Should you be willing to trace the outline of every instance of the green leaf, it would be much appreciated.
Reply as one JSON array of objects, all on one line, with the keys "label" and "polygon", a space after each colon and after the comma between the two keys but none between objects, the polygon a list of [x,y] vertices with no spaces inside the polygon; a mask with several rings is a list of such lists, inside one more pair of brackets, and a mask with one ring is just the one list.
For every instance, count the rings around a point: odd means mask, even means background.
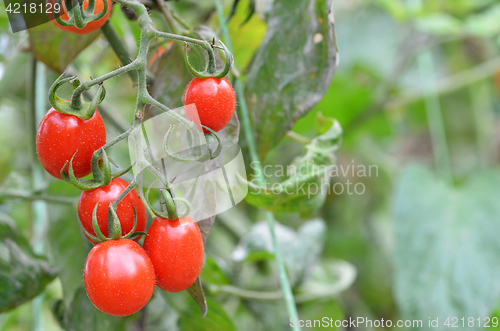
[{"label": "green leaf", "polygon": [[[500,242],[497,237],[500,232],[500,205],[497,200],[500,195],[500,174],[496,171],[484,171],[475,174],[456,187],[449,186],[442,180],[432,175],[428,169],[420,166],[414,166],[405,170],[396,187],[392,210],[395,223],[395,294],[399,307],[406,318],[425,320],[439,318],[439,328],[427,328],[427,322],[423,323],[424,329],[441,330],[447,329],[443,324],[447,317],[483,317],[490,316],[499,300],[500,288],[498,277],[500,270]],[[470,330],[480,329],[476,323]]]},{"label": "green leaf", "polygon": [[89,330],[98,331],[117,330],[115,331],[127,330],[127,325],[134,317],[117,317],[106,314],[98,310],[89,299],[87,295],[84,287],[79,287],[74,293],[68,306],[66,308],[62,300],[57,301],[52,307],[53,312],[62,327],[67,331],[87,331]]},{"label": "green leaf", "polygon": [[73,60],[99,36],[100,31],[96,31],[85,35],[78,35],[68,32],[62,31],[51,23],[48,23],[29,29],[30,50],[38,61],[42,62],[50,68],[61,74]]},{"label": "green leaf", "polygon": [[338,58],[334,30],[332,0],[275,0],[268,16],[268,28],[263,41],[249,69],[245,84],[247,88],[245,92],[260,154],[262,158],[275,146],[292,127],[295,122],[304,115],[320,101],[328,89],[336,67]]},{"label": "green leaf", "polygon": [[436,13],[428,16],[420,17],[416,20],[416,24],[418,28],[422,31],[438,35],[456,35],[462,33],[462,25],[460,21],[454,17],[448,14],[442,13]]},{"label": "green leaf", "polygon": [[76,290],[82,283],[82,272],[86,258],[92,246],[82,234],[79,228],[77,216],[73,208],[63,207],[53,207],[51,210],[51,219],[49,233],[48,249],[51,254],[53,262],[60,270],[59,277],[61,281],[62,285],[65,302],[68,303],[70,298]]},{"label": "green leaf", "polygon": [[51,282],[56,276],[56,272],[47,262],[45,258],[35,255],[26,239],[20,234],[13,221],[4,214],[0,214],[0,313],[16,307],[32,299],[42,292],[47,284]]},{"label": "green leaf", "polygon": [[214,301],[210,300],[207,300],[208,308],[208,312],[205,319],[201,319],[195,302],[191,300],[190,306],[181,313],[178,323],[179,329],[185,331],[211,330],[224,331],[235,331],[236,329],[233,323],[228,315],[220,305]]},{"label": "green leaf", "polygon": [[[275,230],[279,246],[288,268],[290,280],[292,284],[300,283],[307,275],[315,264],[322,249],[325,238],[326,224],[322,219],[316,218],[305,223],[296,231],[275,221]],[[273,244],[268,224],[265,222],[259,222],[253,226],[251,230],[244,236],[241,239],[232,254],[232,258],[237,262],[246,261],[256,261],[272,259],[274,252]]]},{"label": "green leaf", "polygon": [[198,277],[194,284],[187,289],[188,292],[194,300],[198,305],[200,309],[202,314],[202,318],[205,318],[207,313],[207,304],[204,292],[202,286],[200,278]]},{"label": "green leaf", "polygon": [[[248,182],[248,193],[246,197],[246,201],[255,206],[269,211],[281,213],[300,213],[304,216],[307,216],[322,206],[324,202],[335,161],[335,153],[340,146],[342,134],[342,130],[338,122],[334,119],[326,118],[319,114],[318,119],[318,126],[322,131],[327,131],[321,135],[313,139],[309,144],[305,146],[305,154],[296,160],[292,165],[296,170],[288,179],[280,183],[276,183],[271,186],[262,187],[252,182]],[[325,130],[325,124],[327,124],[327,129]]]},{"label": "green leaf", "polygon": [[497,34],[500,30],[500,4],[496,4],[491,6],[486,10],[477,14],[469,16],[465,22],[465,28],[466,32],[482,37],[491,37]]}]

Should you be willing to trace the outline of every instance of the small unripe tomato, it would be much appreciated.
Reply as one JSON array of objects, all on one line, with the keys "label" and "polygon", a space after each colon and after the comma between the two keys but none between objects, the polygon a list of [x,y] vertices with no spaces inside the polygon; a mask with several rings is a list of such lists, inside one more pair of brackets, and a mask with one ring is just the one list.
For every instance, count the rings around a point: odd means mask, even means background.
[{"label": "small unripe tomato", "polygon": [[[195,104],[199,119],[201,124],[217,132],[223,129],[230,121],[234,113],[236,103],[235,94],[231,85],[225,78],[220,79],[211,77],[209,78],[194,78],[188,85],[184,94],[184,106]],[[191,107],[186,107],[186,114],[189,120],[196,121],[196,115]],[[208,132],[205,128],[204,133]]]},{"label": "small unripe tomato", "polygon": [[[120,178],[114,178],[108,186],[100,187],[86,191],[82,191],[78,205],[78,215],[83,228],[91,234],[96,235],[93,229],[92,220],[93,210],[99,201],[96,214],[99,227],[104,236],[108,237],[108,217],[109,205],[114,202],[129,185],[126,181]],[[146,210],[136,191],[132,190],[121,200],[117,207],[116,212],[121,225],[122,235],[125,235],[132,230],[134,223],[134,206],[137,216],[137,220],[136,231],[143,232],[146,227],[147,219]],[[88,238],[91,243],[95,245],[97,243]],[[141,238],[136,238],[135,241],[137,241]]]},{"label": "small unripe tomato", "polygon": [[[61,113],[51,108],[42,120],[37,131],[36,142],[36,148],[39,159],[42,165],[48,173],[57,178],[62,179],[60,172],[66,162],[71,160],[76,151],[77,153],[72,164],[75,176],[79,178],[87,175],[91,173],[91,162],[94,151],[105,145],[106,141],[106,131],[104,123],[101,116],[97,110],[89,120],[83,120],[75,116]],[[68,167],[67,165],[64,172],[68,173]]]},{"label": "small unripe tomato", "polygon": [[126,316],[136,313],[148,303],[155,289],[155,275],[152,263],[145,251],[136,242],[126,239],[119,239],[102,242],[94,247],[90,252],[87,258],[84,269],[84,283],[87,294],[92,303],[101,311],[107,314],[117,316]]},{"label": "small unripe tomato", "polygon": [[169,292],[178,292],[189,288],[198,278],[202,268],[204,257],[204,252],[202,236],[197,224],[191,217],[184,217],[173,221],[159,217],[154,220],[149,229],[143,246],[150,258],[155,270],[157,285],[162,289]]},{"label": "small unripe tomato", "polygon": [[[62,30],[81,35],[90,33],[102,27],[108,19],[110,15],[112,7],[112,0],[106,0],[108,5],[106,14],[103,17],[96,21],[92,21],[88,23],[81,30],[75,26],[63,26],[58,23],[54,18],[54,14],[52,11],[47,14],[55,26]],[[95,0],[94,14],[100,13],[104,8],[104,0],[99,0]],[[70,18],[67,14],[65,5],[63,0],[61,9],[60,16],[63,21],[66,21]],[[88,6],[89,0],[84,0],[83,5],[84,11]],[[48,3],[52,3],[53,6],[58,3],[58,0],[48,0]]]}]

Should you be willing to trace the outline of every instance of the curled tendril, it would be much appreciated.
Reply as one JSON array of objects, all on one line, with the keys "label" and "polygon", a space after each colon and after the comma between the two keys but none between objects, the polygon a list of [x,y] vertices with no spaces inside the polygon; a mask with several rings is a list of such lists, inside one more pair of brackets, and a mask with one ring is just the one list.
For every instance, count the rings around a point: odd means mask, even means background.
[{"label": "curled tendril", "polygon": [[[148,207],[156,216],[166,219],[173,220],[187,216],[191,210],[191,206],[190,202],[186,199],[178,197],[173,197],[169,189],[162,189],[161,194],[164,200],[166,206],[167,212],[161,212],[155,209],[154,208],[149,198],[149,194],[152,187],[158,180],[157,178],[148,188],[146,192],[146,196],[145,196]],[[186,206],[186,210],[183,214],[179,215],[177,209],[176,202],[181,202]]]},{"label": "curled tendril", "polygon": [[[96,21],[104,17],[110,9],[108,7],[108,2],[105,0],[103,1],[104,7],[99,13],[94,13],[95,7],[95,0],[89,0],[88,6],[84,11],[83,6],[83,1],[75,1],[76,5],[73,4],[73,0],[64,0],[58,0],[59,8],[64,8],[67,16],[68,16],[68,20],[63,20],[61,16],[61,9],[57,12],[54,11],[54,18],[59,25],[67,27],[70,26],[74,26],[79,29],[83,29],[87,24],[91,22]],[[63,1],[65,2],[63,7]]]},{"label": "curled tendril", "polygon": [[218,78],[223,78],[228,74],[232,67],[234,60],[234,58],[232,54],[223,42],[219,40],[220,46],[215,45],[215,41],[211,45],[212,48],[223,49],[225,56],[225,65],[222,71],[216,74],[216,68],[211,68],[211,65],[207,65],[203,73],[197,70],[189,63],[188,46],[185,42],[185,60],[188,70],[195,76],[199,78],[207,78],[211,77]]},{"label": "curled tendril", "polygon": [[[93,156],[91,166],[94,179],[80,179],[75,176],[73,168],[73,160],[78,152],[77,150],[70,160],[65,163],[60,172],[62,178],[66,181],[70,183],[81,190],[89,190],[94,189],[98,187],[105,186],[109,185],[112,179],[117,177],[117,175],[112,176],[111,171],[110,163],[104,148],[102,148],[95,152]],[[65,169],[69,162],[68,172],[66,175]],[[101,156],[102,154],[102,160],[99,162]],[[130,167],[124,170],[129,170]],[[102,167],[100,166],[99,163],[101,163]],[[119,174],[123,174],[121,171]]]},{"label": "curled tendril", "polygon": [[73,83],[74,89],[78,88],[81,84],[77,77],[75,76],[64,78],[65,72],[58,77],[52,85],[49,91],[49,101],[53,108],[62,113],[76,116],[83,120],[88,120],[93,116],[97,107],[104,99],[106,95],[106,91],[102,83],[99,86],[97,92],[89,103],[84,101],[81,93],[73,96],[72,100],[64,100],[56,95],[57,90],[64,84],[68,82]]},{"label": "curled tendril", "polygon": [[[210,155],[210,159],[213,159],[219,156],[222,150],[222,143],[218,135],[215,131],[208,127],[203,125],[201,125],[205,130],[209,131],[209,132],[205,134],[205,135],[207,142],[208,150]],[[211,137],[215,138],[217,143],[217,147],[212,151],[210,148],[210,141],[209,137]]]},{"label": "curled tendril", "polygon": [[93,241],[99,243],[111,240],[126,239],[130,238],[135,235],[144,235],[144,232],[135,232],[137,224],[137,212],[134,204],[132,205],[134,210],[134,221],[132,229],[126,234],[122,236],[121,224],[115,209],[111,203],[109,206],[109,210],[112,220],[113,228],[113,232],[110,237],[106,237],[102,232],[99,227],[97,216],[97,211],[100,201],[98,201],[95,206],[93,210],[92,217],[92,224],[95,235],[92,234],[85,229],[80,222],[80,226],[85,235]]},{"label": "curled tendril", "polygon": [[214,150],[210,149],[210,139],[207,139],[207,148],[205,149],[200,146],[190,146],[190,150],[194,150],[191,157],[185,157],[176,155],[172,152],[168,146],[168,141],[170,137],[173,127],[170,127],[164,137],[163,142],[163,148],[165,153],[171,158],[177,161],[182,162],[188,162],[193,161],[204,162],[215,158],[219,156],[222,150],[222,143],[217,133],[213,130],[208,127],[201,125],[201,127],[208,131],[205,135],[206,138],[211,137],[216,138],[217,146]]}]

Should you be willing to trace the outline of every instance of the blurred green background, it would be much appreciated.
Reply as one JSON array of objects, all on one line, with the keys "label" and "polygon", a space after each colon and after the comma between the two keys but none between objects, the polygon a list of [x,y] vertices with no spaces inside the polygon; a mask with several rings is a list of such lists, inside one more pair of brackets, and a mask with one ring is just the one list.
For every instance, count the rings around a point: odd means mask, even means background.
[{"label": "blurred green background", "polygon": [[[295,133],[311,138],[317,135],[316,114],[336,118],[343,129],[343,142],[337,154],[338,167],[373,166],[378,170],[370,176],[350,172],[333,177],[333,183],[362,183],[363,194],[329,193],[322,208],[306,218],[296,214],[276,214],[277,230],[294,288],[300,319],[341,319],[363,317],[375,320],[423,319],[423,329],[446,330],[446,318],[457,317],[459,329],[479,330],[487,319],[500,315],[500,173],[498,169],[500,133],[500,3],[492,0],[401,1],[397,0],[334,0],[335,30],[340,61],[331,84],[323,99],[292,128]],[[47,186],[47,194],[77,198],[80,191],[41,172],[34,151],[35,117],[31,111],[34,69],[48,87],[59,74],[32,60],[27,32],[11,34],[4,6],[0,8],[0,213],[15,221],[20,233],[59,270],[59,275],[37,299],[0,314],[0,330],[89,330],[287,330],[291,328],[280,293],[276,267],[266,239],[263,212],[244,202],[218,217],[206,244],[206,261],[202,275],[209,306],[207,321],[199,321],[199,310],[187,294],[167,294],[157,291],[145,314],[118,319],[101,316],[81,292],[83,264],[90,246],[77,229],[75,205],[47,203],[1,197],[7,188],[23,192]],[[243,77],[267,30],[266,9],[273,1],[241,0],[229,24],[236,62]],[[116,124],[105,118],[109,141],[131,122],[136,94],[128,75],[108,81],[104,105]],[[116,68],[117,58],[103,38],[99,38],[76,57],[69,68],[83,78],[99,76]],[[216,31],[219,27],[212,0],[184,0],[169,5],[191,25],[206,24]],[[266,157],[264,164],[285,165],[304,151],[303,145],[289,136],[285,137]],[[136,51],[139,30],[116,5],[111,20],[132,54]],[[128,164],[127,144],[120,144],[111,154],[119,164]],[[428,318],[439,318],[439,328],[428,328]],[[154,12],[155,24],[167,29],[159,14]],[[359,330],[386,329],[360,325]],[[229,13],[233,1],[225,1],[225,10]],[[181,106],[181,94],[171,102]],[[256,12],[247,20],[252,4]],[[467,324],[470,316],[476,322]]]}]

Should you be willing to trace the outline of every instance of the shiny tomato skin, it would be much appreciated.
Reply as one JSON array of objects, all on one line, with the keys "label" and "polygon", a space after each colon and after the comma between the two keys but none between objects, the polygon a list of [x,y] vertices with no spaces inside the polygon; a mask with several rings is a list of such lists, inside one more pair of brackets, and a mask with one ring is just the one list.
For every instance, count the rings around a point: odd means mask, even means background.
[{"label": "shiny tomato skin", "polygon": [[[107,13],[101,19],[87,23],[87,25],[81,29],[79,29],[75,26],[63,26],[58,23],[54,18],[54,14],[51,12],[48,13],[49,17],[54,25],[60,29],[72,33],[81,35],[90,33],[102,27],[109,17],[111,12],[112,0],[107,0],[108,6]],[[104,8],[104,0],[95,0],[94,14],[100,13]],[[62,21],[67,21],[69,17],[68,16],[65,9],[64,0],[63,2],[61,15]],[[84,0],[83,6],[85,10],[89,5],[89,0]],[[56,4],[59,0],[48,0],[48,3]]]},{"label": "shiny tomato skin", "polygon": [[[234,90],[229,82],[225,78],[219,79],[211,77],[209,78],[194,78],[188,85],[184,94],[184,106],[195,103],[199,119],[201,124],[217,132],[223,129],[230,121],[234,113],[236,102]],[[187,117],[192,121],[196,121],[196,116],[189,107],[185,109]],[[208,132],[205,128],[204,133]]]},{"label": "shiny tomato skin", "polygon": [[[73,169],[76,177],[83,177],[91,173],[91,162],[94,151],[102,147],[106,142],[106,131],[104,123],[101,116],[97,110],[89,120],[82,120],[75,116],[61,113],[51,108],[44,117],[41,122],[38,129],[36,139],[36,148],[39,159],[42,165],[48,173],[57,178],[61,179],[60,171],[66,162],[70,160],[74,153],[78,151],[73,161]],[[68,165],[64,171],[68,172]]]},{"label": "shiny tomato skin", "polygon": [[[98,188],[82,192],[78,204],[78,216],[83,227],[90,233],[95,235],[92,223],[92,215],[95,205],[99,202],[97,213],[97,218],[100,230],[108,238],[108,210],[110,203],[113,203],[128,186],[130,184],[121,178],[114,178],[108,186]],[[132,230],[134,222],[134,205],[137,215],[137,222],[136,231],[145,231],[147,220],[147,216],[145,207],[134,188],[123,198],[118,205],[116,210],[121,226],[123,236]],[[97,243],[88,238],[91,243],[95,245]],[[138,241],[140,237],[133,240]]]},{"label": "shiny tomato skin", "polygon": [[126,316],[136,313],[148,303],[155,289],[155,275],[152,263],[145,251],[136,242],[126,239],[119,239],[102,242],[94,247],[90,252],[87,258],[84,269],[84,283],[87,294],[92,303],[102,312],[116,316]]},{"label": "shiny tomato skin", "polygon": [[169,292],[178,292],[189,288],[196,280],[201,272],[204,256],[203,240],[197,223],[191,217],[186,217],[173,221],[157,217],[153,222],[150,227],[143,246],[152,261],[155,271],[157,285],[162,289]]}]

